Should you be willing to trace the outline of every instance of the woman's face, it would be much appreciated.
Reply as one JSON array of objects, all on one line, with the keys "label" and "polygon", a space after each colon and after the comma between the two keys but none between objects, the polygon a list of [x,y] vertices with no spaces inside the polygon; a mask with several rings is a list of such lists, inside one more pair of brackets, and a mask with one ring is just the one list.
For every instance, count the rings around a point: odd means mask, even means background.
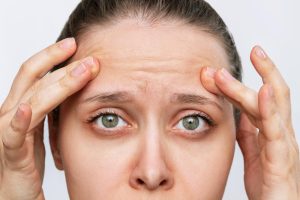
[{"label": "woman's face", "polygon": [[235,140],[235,128],[232,105],[221,97],[208,92],[202,85],[200,79],[200,71],[203,66],[208,66],[218,68],[224,67],[229,69],[229,64],[223,48],[215,38],[197,28],[177,22],[168,22],[153,24],[131,19],[133,20],[123,20],[113,25],[100,27],[95,27],[79,41],[78,50],[72,61],[80,59],[90,55],[98,58],[101,64],[101,71],[97,77],[78,93],[72,96],[61,105],[59,126],[57,132],[51,132],[52,136],[51,140],[57,166],[65,171],[68,188],[71,199],[138,199],[195,199],[221,199],[233,157]]}]

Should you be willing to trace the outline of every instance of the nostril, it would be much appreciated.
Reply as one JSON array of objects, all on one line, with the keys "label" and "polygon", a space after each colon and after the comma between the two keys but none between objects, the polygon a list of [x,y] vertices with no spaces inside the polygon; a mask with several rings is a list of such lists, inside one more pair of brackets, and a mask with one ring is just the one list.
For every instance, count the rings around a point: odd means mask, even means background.
[{"label": "nostril", "polygon": [[[142,179],[138,178],[136,181],[138,185],[145,185],[146,184]],[[162,180],[159,184],[159,186],[162,186],[167,185],[168,180],[167,182],[167,180]]]},{"label": "nostril", "polygon": [[138,177],[137,182],[140,186],[141,185],[145,184],[143,180],[139,178]]},{"label": "nostril", "polygon": [[162,186],[166,185],[167,184],[167,180],[163,180],[160,184]]}]

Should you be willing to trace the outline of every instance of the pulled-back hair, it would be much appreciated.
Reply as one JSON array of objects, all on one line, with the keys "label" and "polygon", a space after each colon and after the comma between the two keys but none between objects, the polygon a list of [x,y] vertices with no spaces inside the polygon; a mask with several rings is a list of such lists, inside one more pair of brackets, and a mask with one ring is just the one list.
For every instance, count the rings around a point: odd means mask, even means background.
[{"label": "pulled-back hair", "polygon": [[[57,41],[70,37],[74,37],[78,40],[93,27],[106,24],[113,23],[116,21],[128,18],[136,18],[144,20],[151,23],[166,20],[180,20],[189,25],[198,27],[202,30],[209,33],[217,39],[219,40],[226,52],[230,65],[230,71],[235,78],[241,81],[242,77],[242,68],[240,59],[234,40],[222,18],[218,14],[206,1],[202,0],[82,0],[72,13],[65,25]],[[237,122],[239,118],[239,111],[235,108],[235,118]],[[54,70],[64,66],[65,62],[60,65],[56,66]]]}]

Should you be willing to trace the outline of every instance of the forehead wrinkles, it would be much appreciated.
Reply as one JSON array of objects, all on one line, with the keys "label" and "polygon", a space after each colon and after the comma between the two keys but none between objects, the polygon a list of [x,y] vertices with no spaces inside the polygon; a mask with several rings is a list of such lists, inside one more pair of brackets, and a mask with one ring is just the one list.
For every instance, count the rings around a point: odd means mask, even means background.
[{"label": "forehead wrinkles", "polygon": [[129,79],[133,82],[135,86],[137,91],[142,93],[145,94],[149,93],[151,91],[150,88],[151,88],[150,85],[150,80],[149,80],[145,78],[139,78],[131,76],[129,76]]},{"label": "forehead wrinkles", "polygon": [[155,97],[159,96],[157,94],[162,92],[163,86],[164,85],[160,84],[161,82],[158,76],[155,75],[155,73],[143,72],[145,73],[133,73],[127,77],[133,82],[135,86],[139,93],[145,94],[151,94],[157,96]]}]

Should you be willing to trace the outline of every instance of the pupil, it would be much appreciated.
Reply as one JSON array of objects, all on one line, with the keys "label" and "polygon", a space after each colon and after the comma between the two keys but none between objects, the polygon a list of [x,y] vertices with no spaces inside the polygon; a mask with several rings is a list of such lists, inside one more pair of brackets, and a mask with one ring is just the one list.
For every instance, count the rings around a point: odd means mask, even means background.
[{"label": "pupil", "polygon": [[102,122],[105,127],[108,128],[113,128],[117,126],[118,122],[118,117],[115,115],[104,115],[102,118]]},{"label": "pupil", "polygon": [[198,128],[199,124],[199,120],[198,117],[194,116],[187,116],[189,117],[185,117],[183,120],[183,125],[186,129],[191,130],[196,130],[194,129]]}]

